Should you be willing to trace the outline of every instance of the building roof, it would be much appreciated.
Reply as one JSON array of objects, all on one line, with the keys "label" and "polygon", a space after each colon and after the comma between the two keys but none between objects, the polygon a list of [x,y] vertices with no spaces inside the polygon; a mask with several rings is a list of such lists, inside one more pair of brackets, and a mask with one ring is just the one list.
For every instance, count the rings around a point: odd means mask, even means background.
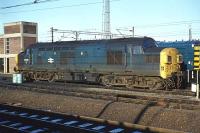
[{"label": "building roof", "polygon": [[33,22],[19,21],[16,22],[4,23],[4,26],[19,25],[20,24],[33,25],[37,25],[37,23]]}]

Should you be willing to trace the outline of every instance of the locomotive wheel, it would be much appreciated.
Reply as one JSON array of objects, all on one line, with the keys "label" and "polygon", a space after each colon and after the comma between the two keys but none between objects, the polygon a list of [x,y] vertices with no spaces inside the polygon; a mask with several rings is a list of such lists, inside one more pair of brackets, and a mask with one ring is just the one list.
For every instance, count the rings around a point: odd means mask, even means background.
[{"label": "locomotive wheel", "polygon": [[177,79],[177,85],[176,83],[177,89],[180,89],[182,87],[183,81],[183,76],[178,76]]},{"label": "locomotive wheel", "polygon": [[141,77],[135,76],[131,78],[129,78],[127,79],[127,83],[126,87],[130,89],[133,89],[134,87],[139,88],[154,90],[158,90],[163,89],[163,84],[161,79],[156,77],[143,77],[145,76]]},{"label": "locomotive wheel", "polygon": [[112,84],[111,82],[113,78],[111,77],[113,76],[103,76],[99,79],[101,79],[101,83],[105,86],[109,88],[110,86],[111,88]]},{"label": "locomotive wheel", "polygon": [[32,81],[32,77],[31,73],[23,73],[23,81],[30,82],[28,81]]},{"label": "locomotive wheel", "polygon": [[162,79],[153,77],[152,79],[151,77],[152,84],[148,84],[150,90],[162,90],[163,88],[163,86]]},{"label": "locomotive wheel", "polygon": [[132,85],[128,84],[127,83],[126,88],[130,89],[134,88]]},{"label": "locomotive wheel", "polygon": [[39,78],[39,74],[37,73],[32,74],[35,75],[33,77],[35,81],[39,81],[40,79]]},{"label": "locomotive wheel", "polygon": [[156,82],[154,86],[149,87],[150,90],[162,90],[163,89],[163,85],[162,82]]},{"label": "locomotive wheel", "polygon": [[54,82],[55,78],[54,80],[54,77],[52,77],[48,79],[48,82]]},{"label": "locomotive wheel", "polygon": [[48,82],[52,82],[55,81],[55,77],[54,74],[50,74],[48,80]]},{"label": "locomotive wheel", "polygon": [[169,90],[177,88],[176,87],[176,83],[173,77],[169,77],[171,78],[163,79],[162,82],[163,87],[161,87],[165,90]]},{"label": "locomotive wheel", "polygon": [[49,74],[48,78],[48,82],[54,82],[54,81],[59,79],[59,77],[57,73],[51,73],[53,74]]},{"label": "locomotive wheel", "polygon": [[111,87],[112,85],[109,80],[110,79],[104,79],[102,82],[103,85],[107,87]]}]

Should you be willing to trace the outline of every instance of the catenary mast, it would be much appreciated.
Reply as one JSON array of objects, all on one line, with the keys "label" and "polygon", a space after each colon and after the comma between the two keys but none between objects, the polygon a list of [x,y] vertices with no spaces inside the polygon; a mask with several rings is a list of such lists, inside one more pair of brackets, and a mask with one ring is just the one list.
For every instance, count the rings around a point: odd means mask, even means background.
[{"label": "catenary mast", "polygon": [[110,0],[103,0],[103,28],[102,26],[103,32],[103,38],[106,39],[110,39],[111,37],[111,33],[110,29],[111,31],[110,24]]}]

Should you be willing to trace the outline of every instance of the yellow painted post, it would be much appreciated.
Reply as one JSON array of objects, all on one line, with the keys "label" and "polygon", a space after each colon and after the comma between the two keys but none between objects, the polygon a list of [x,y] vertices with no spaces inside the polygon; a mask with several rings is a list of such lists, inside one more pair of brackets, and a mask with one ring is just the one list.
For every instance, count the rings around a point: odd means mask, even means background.
[{"label": "yellow painted post", "polygon": [[196,77],[196,99],[199,99],[199,90],[200,92],[199,87],[199,76],[200,62],[200,45],[196,45],[195,47],[194,45],[194,70],[198,71],[197,72]]},{"label": "yellow painted post", "polygon": [[199,70],[200,68],[200,45],[195,45],[194,48],[194,70]]}]

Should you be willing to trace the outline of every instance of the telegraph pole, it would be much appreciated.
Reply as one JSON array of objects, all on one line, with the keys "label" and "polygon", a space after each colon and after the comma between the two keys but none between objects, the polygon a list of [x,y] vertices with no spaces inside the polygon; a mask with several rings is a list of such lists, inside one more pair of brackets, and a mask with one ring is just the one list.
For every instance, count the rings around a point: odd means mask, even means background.
[{"label": "telegraph pole", "polygon": [[132,29],[133,37],[136,36],[134,34],[134,30],[135,30],[133,25]]},{"label": "telegraph pole", "polygon": [[51,40],[53,44],[54,41],[54,31],[53,27],[49,28],[51,29]]},{"label": "telegraph pole", "polygon": [[192,41],[192,29],[190,24],[189,29],[189,41]]},{"label": "telegraph pole", "polygon": [[78,31],[75,31],[75,36],[76,42],[78,39],[79,35]]}]

